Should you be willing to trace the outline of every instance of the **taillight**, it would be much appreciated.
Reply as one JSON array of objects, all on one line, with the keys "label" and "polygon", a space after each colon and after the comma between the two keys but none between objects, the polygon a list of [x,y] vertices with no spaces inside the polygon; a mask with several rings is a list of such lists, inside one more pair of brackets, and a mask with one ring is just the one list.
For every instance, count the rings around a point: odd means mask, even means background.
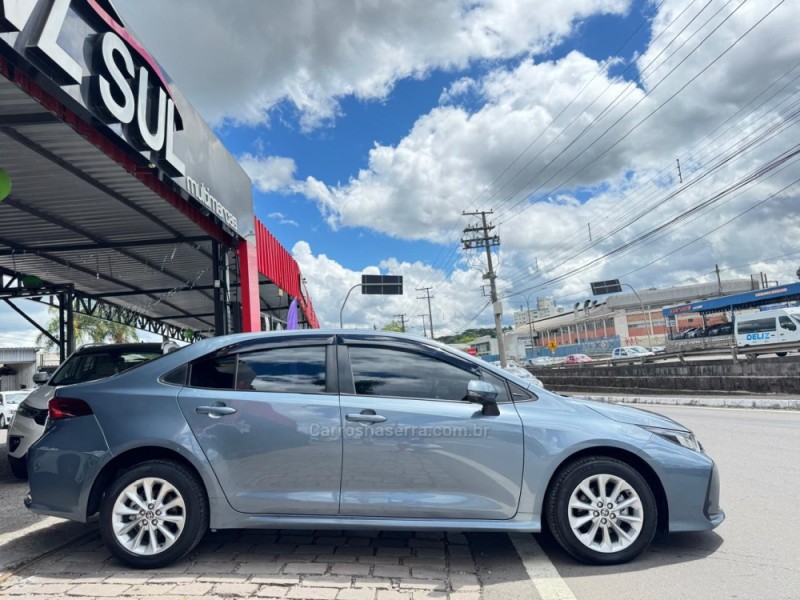
[{"label": "taillight", "polygon": [[53,420],[90,415],[92,411],[89,405],[84,401],[79,399],[62,397],[55,397],[50,400],[48,405],[49,411],[49,418]]}]

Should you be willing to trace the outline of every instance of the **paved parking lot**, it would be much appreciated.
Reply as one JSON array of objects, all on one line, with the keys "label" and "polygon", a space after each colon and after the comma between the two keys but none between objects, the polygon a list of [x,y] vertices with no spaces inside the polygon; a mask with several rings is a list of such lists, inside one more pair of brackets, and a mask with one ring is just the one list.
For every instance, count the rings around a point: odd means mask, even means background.
[{"label": "paved parking lot", "polygon": [[170,567],[156,571],[132,571],[122,566],[108,554],[97,533],[77,544],[57,552],[17,573],[4,582],[2,593],[11,596],[35,597],[39,595],[50,597],[76,596],[101,597],[243,597],[333,600],[404,600],[448,597],[453,600],[478,600],[481,589],[471,551],[463,534],[343,531],[227,531],[208,534],[197,550],[186,559]]},{"label": "paved parking lot", "polygon": [[800,556],[794,522],[800,487],[800,413],[793,411],[765,411],[668,407],[655,409],[694,428],[722,470],[722,500],[729,519],[715,532],[658,536],[650,550],[631,564],[605,568],[577,564],[545,536],[493,533],[321,531],[212,531],[188,558],[168,568],[155,571],[131,571],[110,557],[99,539],[97,527],[35,517],[20,505],[27,486],[12,479],[5,462],[5,432],[0,432],[0,596],[12,598],[279,598],[319,600],[418,600],[426,598],[492,600],[660,600],[664,598],[693,600],[748,599],[798,600],[800,596]]}]

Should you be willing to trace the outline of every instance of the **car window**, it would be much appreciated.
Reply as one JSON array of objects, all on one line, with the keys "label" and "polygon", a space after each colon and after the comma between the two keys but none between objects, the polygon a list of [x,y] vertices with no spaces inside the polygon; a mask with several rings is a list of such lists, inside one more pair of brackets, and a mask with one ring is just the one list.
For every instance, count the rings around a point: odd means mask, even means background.
[{"label": "car window", "polygon": [[56,373],[48,384],[53,386],[67,385],[100,379],[122,372],[160,356],[158,352],[146,352],[131,351],[127,352],[96,352],[73,355]]},{"label": "car window", "polygon": [[27,392],[11,392],[5,394],[5,400],[7,404],[12,405],[18,404],[30,394]]},{"label": "car window", "polygon": [[269,392],[298,393],[326,393],[325,366],[326,346],[302,347],[276,348],[239,355],[236,379],[236,389]]},{"label": "car window", "polygon": [[391,348],[361,347],[350,347],[349,352],[356,395],[382,396],[462,401],[466,398],[468,381],[480,379],[493,383],[498,391],[498,401],[508,401],[508,393],[505,380],[477,367],[471,371],[430,356],[404,350]]},{"label": "car window", "polygon": [[233,389],[236,369],[236,356],[222,356],[220,357],[209,357],[196,361],[192,363],[189,384],[192,387],[216,389]]}]

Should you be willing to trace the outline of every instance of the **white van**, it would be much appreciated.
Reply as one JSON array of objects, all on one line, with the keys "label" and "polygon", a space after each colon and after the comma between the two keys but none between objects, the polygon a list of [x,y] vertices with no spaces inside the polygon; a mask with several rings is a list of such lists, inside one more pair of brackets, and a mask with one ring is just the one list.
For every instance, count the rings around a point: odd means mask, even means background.
[{"label": "white van", "polygon": [[743,348],[768,344],[800,342],[800,307],[796,308],[784,308],[740,315],[736,316],[735,320],[734,331],[737,347]]}]

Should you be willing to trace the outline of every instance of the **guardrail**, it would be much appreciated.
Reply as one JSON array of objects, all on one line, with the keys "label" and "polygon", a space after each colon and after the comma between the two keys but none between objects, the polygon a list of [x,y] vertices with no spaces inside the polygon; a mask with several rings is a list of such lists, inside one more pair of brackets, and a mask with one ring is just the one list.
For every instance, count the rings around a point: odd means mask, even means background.
[{"label": "guardrail", "polygon": [[653,363],[676,359],[683,364],[687,364],[686,357],[692,357],[718,355],[722,351],[730,353],[732,362],[753,361],[758,355],[769,354],[776,354],[780,356],[792,351],[800,350],[800,342],[765,344],[753,346],[738,347],[729,340],[722,340],[726,344],[711,344],[700,347],[696,344],[684,346],[680,349],[662,352],[649,356],[613,359],[609,358],[599,358],[587,363],[568,364],[562,363],[529,367],[528,369],[542,369],[546,370],[568,368],[593,368],[617,365]]}]

